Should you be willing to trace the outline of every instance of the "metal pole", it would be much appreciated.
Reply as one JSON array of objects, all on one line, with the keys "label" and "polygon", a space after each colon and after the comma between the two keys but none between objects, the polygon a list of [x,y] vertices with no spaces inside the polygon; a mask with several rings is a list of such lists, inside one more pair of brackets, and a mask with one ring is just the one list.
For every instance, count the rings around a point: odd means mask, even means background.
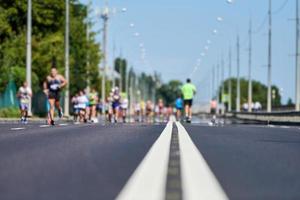
[{"label": "metal pole", "polygon": [[240,112],[240,50],[239,35],[237,37],[237,90],[236,105],[236,111],[239,112]]},{"label": "metal pole", "polygon": [[[109,16],[108,18],[109,12],[108,14],[108,9],[107,4],[104,11],[103,15],[102,13],[103,22],[104,20],[103,27],[103,67],[102,82],[102,95],[103,105],[105,105],[106,91],[105,92],[106,87],[106,83],[107,65],[107,36],[108,26],[108,22]],[[105,106],[102,107],[102,111],[104,114],[105,110]]]},{"label": "metal pole", "polygon": [[212,101],[214,99],[215,93],[215,66],[213,66],[212,73]]},{"label": "metal pole", "polygon": [[252,112],[252,90],[253,92],[252,85],[252,22],[250,19],[249,28],[249,60],[248,83],[248,112]]},{"label": "metal pole", "polygon": [[89,80],[90,72],[90,45],[89,47],[90,41],[90,25],[89,14],[92,4],[91,0],[89,0],[89,2],[87,6],[87,28],[86,32],[87,36],[87,48],[88,46],[86,53],[87,51],[87,76],[88,74],[87,79],[87,93],[90,93],[90,78]]},{"label": "metal pole", "polygon": [[217,85],[216,83],[217,88],[216,93],[217,91],[217,110],[218,108],[217,114],[219,111],[220,97],[219,90],[220,92],[219,88],[219,84],[220,80],[219,82],[220,78],[220,67],[218,63],[217,68],[217,73],[216,78],[217,76],[217,83],[216,81]]},{"label": "metal pole", "polygon": [[232,73],[232,60],[231,47],[229,50],[229,77],[228,88],[229,98],[228,107],[228,111],[231,112],[232,110],[232,99],[231,101],[232,97],[232,83],[231,79]]},{"label": "metal pole", "polygon": [[120,81],[119,88],[120,86],[120,91],[123,92],[123,60],[121,57],[120,62],[120,69],[119,67],[120,75],[120,80],[119,83]]},{"label": "metal pole", "polygon": [[[26,55],[26,80],[28,84],[28,87],[32,88],[32,82],[31,78],[32,78],[31,70],[31,66],[32,60],[31,62],[32,52],[31,42],[32,26],[32,1],[30,0],[28,0],[27,11],[27,39],[26,44],[27,48]],[[28,114],[31,115],[32,115],[32,103],[30,99],[30,102],[28,110]]]},{"label": "metal pole", "polygon": [[300,38],[299,19],[299,2],[300,1],[296,0],[296,83],[296,98],[295,102],[296,106],[296,111],[300,111],[300,54],[299,56]]},{"label": "metal pole", "polygon": [[221,88],[222,90],[221,95],[222,93],[221,98],[222,104],[224,104],[223,97],[225,93],[225,75],[224,62],[223,55],[222,57],[221,64],[222,76],[221,85],[222,83]]},{"label": "metal pole", "polygon": [[269,0],[269,30],[268,53],[268,85],[267,108],[267,112],[271,112],[272,110],[272,87],[271,89],[272,83],[271,71],[272,69],[272,0]]},{"label": "metal pole", "polygon": [[125,77],[126,81],[125,79],[126,84],[125,87],[125,91],[124,92],[128,95],[129,81],[129,75],[125,70]]},{"label": "metal pole", "polygon": [[115,74],[115,67],[116,55],[115,57],[116,45],[115,41],[114,39],[113,50],[113,59],[112,74],[112,86],[114,89],[116,85]]},{"label": "metal pole", "polygon": [[69,0],[67,0],[65,1],[66,5],[66,19],[65,36],[65,76],[66,80],[68,83],[66,87],[65,96],[64,106],[64,110],[65,116],[69,116],[69,84],[70,86],[69,79]]}]

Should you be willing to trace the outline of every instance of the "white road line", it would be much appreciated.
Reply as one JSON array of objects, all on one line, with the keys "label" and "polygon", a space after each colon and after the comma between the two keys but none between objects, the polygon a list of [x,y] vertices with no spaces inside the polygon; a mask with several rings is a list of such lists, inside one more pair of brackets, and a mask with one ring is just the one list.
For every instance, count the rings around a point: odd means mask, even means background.
[{"label": "white road line", "polygon": [[60,124],[58,125],[60,126],[68,126],[70,124],[64,123]]},{"label": "white road line", "polygon": [[183,199],[190,200],[197,200],[201,199],[208,200],[225,200],[229,199],[225,193],[203,157],[193,142],[183,126],[179,122],[175,122],[178,128],[179,136],[180,155],[181,163],[182,185],[183,195]]},{"label": "white road line", "polygon": [[143,160],[129,180],[117,198],[117,200],[160,200],[165,198],[165,191],[167,175],[170,146],[173,125],[173,121],[170,121],[160,136],[157,140],[153,145]]},{"label": "white road line", "polygon": [[290,129],[292,127],[286,126],[280,126],[280,128],[285,129]]},{"label": "white road line", "polygon": [[11,130],[15,131],[27,129],[23,127],[19,127],[21,128],[11,128]]},{"label": "white road line", "polygon": [[46,128],[51,126],[49,125],[41,125],[38,127],[42,128]]}]

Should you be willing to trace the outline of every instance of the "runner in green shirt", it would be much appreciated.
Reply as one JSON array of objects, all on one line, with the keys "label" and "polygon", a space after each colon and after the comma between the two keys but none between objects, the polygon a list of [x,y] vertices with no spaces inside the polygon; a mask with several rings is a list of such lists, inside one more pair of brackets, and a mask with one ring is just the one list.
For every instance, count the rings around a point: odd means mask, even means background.
[{"label": "runner in green shirt", "polygon": [[192,110],[191,110],[193,102],[194,95],[196,94],[196,86],[191,83],[191,79],[187,79],[186,84],[185,83],[181,89],[183,95],[185,110],[186,122],[190,123],[192,118]]}]

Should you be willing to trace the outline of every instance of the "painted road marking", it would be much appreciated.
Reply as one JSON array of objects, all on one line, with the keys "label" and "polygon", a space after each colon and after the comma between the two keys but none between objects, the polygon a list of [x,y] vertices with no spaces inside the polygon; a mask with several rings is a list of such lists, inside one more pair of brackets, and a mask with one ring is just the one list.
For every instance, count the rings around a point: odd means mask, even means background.
[{"label": "painted road marking", "polygon": [[180,157],[180,149],[179,144],[178,127],[174,126],[172,131],[172,135],[171,140],[169,157],[167,178],[165,196],[165,200],[181,200],[182,198],[182,183],[181,178]]},{"label": "painted road marking", "polygon": [[225,200],[229,199],[209,167],[202,155],[197,148],[191,139],[184,127],[178,122],[176,122],[177,128],[178,126],[179,138],[180,153],[182,176],[182,181],[183,199],[190,200],[197,200],[201,199],[214,200]]},{"label": "painted road marking", "polygon": [[70,124],[64,123],[66,124],[63,123],[58,125],[61,126],[68,126]]},{"label": "painted road marking", "polygon": [[284,129],[288,129],[292,127],[286,126],[280,126],[280,128]]},{"label": "painted road marking", "polygon": [[11,130],[15,131],[27,129],[23,127],[19,127],[21,128],[11,128]]},{"label": "painted road marking", "polygon": [[173,121],[170,121],[160,136],[153,145],[141,163],[130,178],[121,192],[118,196],[116,200],[155,200],[165,199],[165,193],[167,178],[168,164],[172,131],[173,125]]},{"label": "painted road marking", "polygon": [[50,125],[40,125],[40,128],[45,128],[50,127]]}]

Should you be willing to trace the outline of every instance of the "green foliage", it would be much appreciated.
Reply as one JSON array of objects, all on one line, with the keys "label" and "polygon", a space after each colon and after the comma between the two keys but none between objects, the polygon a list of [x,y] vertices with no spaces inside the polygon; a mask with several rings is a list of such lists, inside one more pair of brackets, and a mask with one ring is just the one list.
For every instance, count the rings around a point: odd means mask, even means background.
[{"label": "green foliage", "polygon": [[[259,102],[262,104],[263,108],[266,108],[267,100],[267,86],[258,81],[254,81],[252,82],[253,90],[253,102]],[[240,79],[241,97],[241,104],[247,103],[248,101],[248,80],[244,79]],[[276,107],[277,106],[281,106],[281,97],[279,92],[279,88],[276,86],[272,86],[272,91],[275,91],[274,95],[275,98],[272,99],[272,105]],[[237,81],[235,78],[231,78],[233,79],[230,79],[232,84],[232,93],[231,100],[234,110],[236,107],[236,97],[237,85]],[[228,86],[229,80],[228,78],[225,82],[225,93],[228,93]],[[221,100],[221,88],[219,88],[220,93],[219,94]]]},{"label": "green foliage", "polygon": [[182,82],[178,80],[171,80],[170,82],[166,84],[162,84],[160,88],[157,90],[157,94],[158,98],[159,98],[163,99],[166,105],[174,105],[175,101],[179,95],[180,97],[181,95],[181,90]]},{"label": "green foliage", "polygon": [[[65,58],[64,50],[65,48],[64,40],[65,26],[65,1],[57,0],[37,0],[32,2],[32,64],[33,78],[32,83],[34,93],[41,89],[42,83],[45,79],[54,61],[60,73],[64,74]],[[16,0],[6,1],[0,0],[0,94],[4,91],[5,87],[8,82],[9,78],[14,79],[18,86],[25,80],[26,50],[27,0]],[[72,94],[87,87],[87,80],[90,80],[91,85],[100,92],[101,85],[99,83],[101,82],[98,69],[101,57],[100,46],[95,40],[95,32],[90,32],[90,37],[87,37],[87,25],[93,23],[87,20],[87,8],[77,0],[70,0],[70,86],[71,94]]]},{"label": "green foliage", "polygon": [[20,112],[18,108],[16,107],[8,107],[10,108],[6,108],[0,109],[0,118],[16,118],[20,117]]},{"label": "green foliage", "polygon": [[287,102],[287,106],[290,107],[295,106],[295,105],[291,98],[289,98]]},{"label": "green foliage", "polygon": [[116,85],[119,87],[123,86],[122,87],[121,90],[124,91],[126,90],[126,83],[127,75],[126,77],[127,71],[127,63],[126,59],[118,58],[115,61],[114,65],[115,71],[116,71],[120,74],[122,82],[121,84],[119,80],[116,81]]}]

